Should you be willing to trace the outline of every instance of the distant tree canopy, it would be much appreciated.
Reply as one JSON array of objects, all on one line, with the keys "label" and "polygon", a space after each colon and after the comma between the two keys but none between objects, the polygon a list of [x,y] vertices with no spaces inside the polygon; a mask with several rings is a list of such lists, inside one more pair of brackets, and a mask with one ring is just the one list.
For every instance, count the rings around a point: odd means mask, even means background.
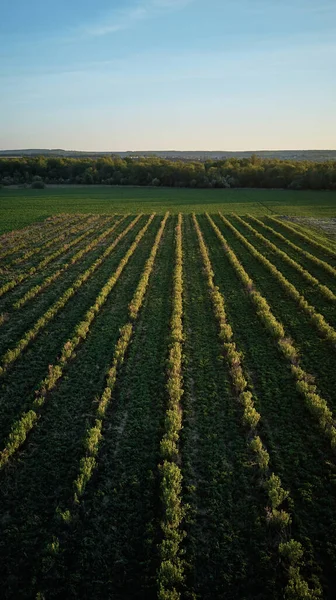
[{"label": "distant tree canopy", "polygon": [[309,161],[295,161],[272,159],[263,159],[253,154],[250,158],[200,161],[172,161],[156,157],[135,159],[130,157],[124,158],[109,156],[96,159],[88,158],[62,158],[41,156],[35,157],[0,158],[0,184],[6,186],[15,184],[27,186],[39,180],[46,184],[95,184],[208,188],[250,187],[255,188],[320,189],[336,189],[336,161],[317,162]]}]

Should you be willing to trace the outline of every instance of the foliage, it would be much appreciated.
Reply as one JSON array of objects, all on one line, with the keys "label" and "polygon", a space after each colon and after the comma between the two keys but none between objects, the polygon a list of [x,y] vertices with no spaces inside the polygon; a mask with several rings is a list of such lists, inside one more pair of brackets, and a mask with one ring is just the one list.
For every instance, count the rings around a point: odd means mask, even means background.
[{"label": "foliage", "polygon": [[[64,345],[56,365],[50,365],[47,377],[43,380],[35,393],[36,397],[32,405],[35,411],[40,409],[45,402],[47,393],[54,388],[57,381],[62,377],[64,368],[67,363],[74,355],[74,351],[81,341],[86,338],[92,323],[114,287],[153,219],[155,215],[151,215],[134,240],[121,260],[116,270],[104,285],[97,297],[95,302],[87,312],[83,320],[76,326],[72,336]],[[4,358],[4,366],[0,372],[3,374],[7,366],[16,360],[27,345],[38,333],[41,328],[62,308],[67,300],[74,294],[76,290],[98,266],[117,244],[135,224],[138,219],[137,217],[116,239],[113,243],[95,263],[76,280],[78,284],[67,290],[59,300],[39,319],[35,325],[16,346],[14,350],[7,351]],[[30,421],[26,427],[26,416],[23,415],[13,424],[8,443],[0,454],[0,466],[4,465],[8,459],[22,444],[33,425],[34,420]],[[22,423],[24,423],[24,436],[22,432]],[[35,414],[34,410],[29,413]]]},{"label": "foliage", "polygon": [[336,189],[336,162],[331,160],[324,162],[280,160],[276,159],[264,159],[254,156],[242,159],[230,158],[223,160],[208,160],[204,162],[180,161],[172,161],[156,157],[148,158],[124,158],[109,156],[96,159],[86,158],[64,158],[37,156],[38,157],[0,158],[0,181],[5,186],[16,184],[25,184],[33,182],[34,187],[42,182],[62,184],[66,183],[93,184],[156,186],[213,188],[242,187],[255,187],[301,189]]},{"label": "foliage", "polygon": [[[46,277],[41,283],[32,287],[12,305],[16,309],[21,308],[26,302],[34,298],[35,296],[43,291],[64,273],[70,267],[81,260],[83,256],[94,249],[104,240],[107,238],[124,219],[120,219],[97,237],[90,241],[87,245],[72,256],[68,262],[64,264],[51,275]],[[76,246],[84,239],[92,233],[91,228],[90,230],[76,238],[65,246],[63,246],[64,252],[68,251],[71,247]]]},{"label": "foliage", "polygon": [[181,528],[186,508],[182,503],[181,495],[182,489],[182,474],[179,464],[179,441],[182,424],[182,417],[180,401],[183,394],[182,381],[182,353],[183,331],[183,261],[182,238],[182,215],[179,213],[176,231],[175,266],[173,280],[173,300],[171,322],[170,346],[168,362],[168,379],[167,383],[168,403],[165,417],[164,434],[161,441],[160,450],[163,461],[159,466],[161,477],[161,483],[160,488],[163,512],[163,517],[161,523],[163,538],[160,545],[160,563],[157,575],[158,593],[159,600],[179,600],[181,585],[184,581],[184,562],[181,556],[181,546],[185,533]]},{"label": "foliage", "polygon": [[[239,278],[243,283],[252,301],[256,308],[256,312],[266,327],[276,339],[278,347],[281,353],[290,363],[290,368],[296,382],[296,387],[306,402],[309,409],[317,419],[320,427],[330,440],[332,448],[336,451],[336,430],[332,413],[328,406],[326,401],[316,393],[316,386],[311,382],[315,379],[300,366],[300,361],[299,354],[291,339],[286,334],[283,326],[274,316],[266,300],[255,288],[253,281],[240,263],[234,252],[230,248],[222,233],[209,216],[207,215],[208,219],[216,233],[236,272]],[[230,229],[239,234],[239,239],[245,240],[246,245],[251,246],[239,232],[220,214],[222,220],[229,225]],[[263,257],[258,251],[257,256],[263,262]],[[283,282],[282,276],[277,278]]]},{"label": "foliage", "polygon": [[[282,241],[298,253],[305,257],[310,261],[329,273],[334,277],[336,277],[336,270],[331,265],[312,254],[306,251],[296,244],[292,242],[287,238],[273,228],[268,226],[259,219],[250,215],[246,215],[254,222],[262,227],[276,237]],[[305,241],[311,242],[311,237]]]},{"label": "foliage", "polygon": [[33,189],[44,189],[45,187],[45,183],[41,180],[36,180],[32,182],[31,187]]},{"label": "foliage", "polygon": [[323,252],[333,258],[336,258],[336,253],[332,249],[325,245],[320,243],[312,237],[308,236],[297,229],[288,223],[273,217],[272,216],[271,221],[277,224],[279,224],[284,228],[290,232],[295,234],[296,237],[305,242],[307,242]]},{"label": "foliage", "polygon": [[275,253],[283,259],[283,261],[293,267],[296,271],[300,273],[305,280],[312,285],[328,300],[334,302],[336,299],[336,297],[330,289],[326,286],[322,284],[303,267],[301,265],[291,258],[285,252],[280,249],[268,239],[260,233],[248,223],[237,215],[236,219],[251,232],[258,239]]},{"label": "foliage", "polygon": [[[316,311],[315,307],[309,304],[304,296],[297,290],[295,286],[288,281],[280,271],[276,268],[274,264],[270,261],[261,253],[233,226],[231,222],[222,215],[220,215],[223,221],[231,230],[234,234],[246,247],[253,256],[268,269],[277,280],[288,295],[295,300],[299,307],[305,312],[306,312],[321,335],[331,343],[334,349],[336,346],[336,331],[329,324],[321,314]],[[328,298],[333,300],[334,296],[329,290],[327,290]],[[315,280],[308,273],[307,278]]]},{"label": "foliage", "polygon": [[[104,217],[62,215],[0,238],[1,284],[37,265],[71,242],[70,251],[19,283],[0,298],[1,348],[9,362],[2,362],[0,423],[1,523],[0,557],[5,571],[1,579],[5,597],[20,597],[23,589],[28,597],[133,597],[158,597],[162,599],[231,597],[315,600],[332,594],[336,552],[333,486],[335,439],[333,377],[325,381],[332,369],[332,351],[290,297],[282,294],[283,312],[276,304],[280,283],[218,217],[178,217],[167,216],[134,221]],[[274,262],[286,275],[293,268],[285,257],[255,235],[255,228],[283,247],[286,242],[254,220],[246,236],[275,257]],[[113,255],[90,271],[118,236],[130,231]],[[48,312],[77,281],[82,283],[52,318]],[[327,305],[316,284],[306,279],[316,298],[316,311]],[[328,280],[334,293],[331,273],[321,267],[321,284]],[[231,221],[241,233],[245,226],[235,217]],[[16,312],[22,298],[33,302]]]}]

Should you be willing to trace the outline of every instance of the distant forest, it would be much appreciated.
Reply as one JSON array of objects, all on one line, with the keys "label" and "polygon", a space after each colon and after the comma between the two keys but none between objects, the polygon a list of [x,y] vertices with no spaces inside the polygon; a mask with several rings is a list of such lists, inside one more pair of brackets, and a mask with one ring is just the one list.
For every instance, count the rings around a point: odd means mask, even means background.
[{"label": "distant forest", "polygon": [[336,161],[331,160],[323,162],[270,159],[264,159],[252,154],[249,158],[230,158],[222,160],[207,160],[203,162],[197,161],[168,160],[158,157],[140,158],[112,156],[106,156],[95,159],[46,156],[0,158],[0,184],[4,186],[17,185],[25,187],[42,188],[47,184],[124,185],[202,188],[284,188],[297,190],[306,189],[336,189]]}]

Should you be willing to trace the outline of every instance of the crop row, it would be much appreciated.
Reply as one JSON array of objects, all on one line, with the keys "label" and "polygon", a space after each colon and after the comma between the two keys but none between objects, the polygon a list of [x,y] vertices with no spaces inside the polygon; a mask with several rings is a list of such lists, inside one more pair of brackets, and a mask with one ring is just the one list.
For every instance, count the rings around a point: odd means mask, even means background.
[{"label": "crop row", "polygon": [[67,223],[66,232],[64,232],[65,226],[63,226],[63,230],[60,235],[46,243],[45,244],[43,239],[42,242],[38,247],[34,249],[33,253],[39,253],[43,250],[43,255],[46,260],[50,256],[44,251],[51,247],[56,246],[64,239],[64,243],[55,248],[51,253],[54,257],[54,252],[59,248],[65,248],[69,243],[71,248],[74,244],[72,243],[77,238],[71,239],[72,234],[80,234],[83,232],[88,235],[98,229],[98,230],[111,220],[115,216],[113,215],[102,219],[95,216],[93,216],[83,221],[77,222],[71,227]]},{"label": "crop row", "polygon": [[235,218],[252,233],[264,244],[269,248],[276,254],[281,257],[284,262],[288,264],[301,274],[301,275],[306,281],[312,285],[328,300],[334,302],[336,299],[336,297],[330,289],[326,286],[322,284],[303,267],[293,259],[289,257],[287,253],[283,251],[277,246],[264,236],[248,223],[237,215],[235,215]]},{"label": "crop row", "polygon": [[336,451],[336,430],[333,415],[326,402],[317,392],[313,376],[305,371],[300,365],[300,360],[299,353],[291,339],[287,336],[283,326],[274,316],[267,301],[256,289],[253,281],[241,264],[235,254],[229,246],[224,236],[207,213],[207,217],[213,228],[239,278],[242,282],[254,305],[258,316],[264,324],[266,328],[276,340],[278,348],[283,356],[287,359],[290,364],[291,371],[295,381],[297,389],[304,399],[309,410],[317,420],[320,427],[330,440],[332,448]]},{"label": "crop row", "polygon": [[251,215],[247,215],[249,219],[256,223],[275,236],[280,240],[285,243],[291,248],[295,251],[326,271],[335,278],[336,276],[336,270],[331,265],[324,261],[318,258],[309,252],[305,251],[304,249],[299,246],[295,244],[283,235],[257,218]]},{"label": "crop row", "polygon": [[13,349],[9,349],[2,358],[0,369],[0,376],[4,374],[12,363],[16,361],[23,351],[45,326],[50,322],[75,294],[78,290],[93,274],[108,257],[118,244],[140,219],[141,215],[138,215],[117,237],[107,248],[104,252],[94,263],[78,276],[74,283],[68,288],[65,291],[62,295],[36,322],[32,328],[25,333],[25,334]]},{"label": "crop row", "polygon": [[59,248],[57,248],[54,252],[47,256],[35,266],[33,266],[29,269],[14,276],[0,287],[0,297],[36,273],[44,269],[45,267],[65,253],[71,248],[79,243],[86,237],[91,234],[91,231],[87,231],[82,234],[71,241],[63,245]]},{"label": "crop row", "polygon": [[179,588],[184,580],[184,562],[181,557],[181,544],[186,533],[180,528],[185,514],[185,508],[182,504],[182,474],[179,464],[179,447],[180,433],[182,426],[182,411],[180,402],[183,394],[182,382],[183,316],[183,262],[182,239],[182,216],[179,212],[175,240],[175,263],[173,281],[172,313],[168,365],[168,379],[167,384],[168,400],[164,426],[164,433],[160,445],[160,452],[163,462],[159,466],[161,477],[161,483],[160,487],[163,511],[163,518],[161,524],[163,538],[160,544],[160,563],[157,576],[158,586],[158,599],[163,600],[178,600],[180,596]]},{"label": "crop row", "polygon": [[129,306],[129,313],[130,321],[121,328],[119,338],[115,348],[111,366],[108,372],[107,377],[106,386],[98,403],[97,412],[97,418],[93,427],[89,430],[85,442],[86,456],[81,460],[80,464],[79,473],[74,483],[75,491],[75,502],[78,502],[79,498],[82,494],[96,464],[96,457],[99,446],[103,424],[103,420],[115,386],[118,370],[123,362],[131,338],[133,333],[133,323],[137,318],[143,303],[159,246],[168,217],[167,212],[162,221],[149,256],[147,260],[139,282]]},{"label": "crop row", "polygon": [[[6,262],[1,271],[7,272],[12,266],[19,265],[30,258],[30,257],[51,246],[55,243],[56,244],[63,239],[68,236],[68,231],[70,226],[79,231],[87,226],[87,223],[91,221],[95,216],[82,218],[78,219],[78,215],[76,218],[69,219],[64,223],[53,228],[53,230],[48,232],[44,228],[36,235],[21,244],[23,251],[23,253],[9,262]],[[19,248],[16,247],[15,251],[9,254],[16,254]],[[47,234],[51,232],[51,237]]]},{"label": "crop row", "polygon": [[303,295],[299,293],[295,286],[289,282],[281,272],[276,268],[274,264],[270,261],[253,246],[221,213],[220,215],[222,220],[249,251],[262,265],[266,267],[273,276],[281,285],[287,295],[296,301],[298,305],[311,319],[316,328],[322,336],[332,344],[333,349],[336,349],[336,331],[329,324],[321,314],[317,312],[315,308],[309,304]]},{"label": "crop row", "polygon": [[[62,220],[53,218],[52,220],[47,220],[41,225],[31,227],[15,232],[10,232],[10,234],[6,234],[6,237],[2,239],[2,244],[5,249],[0,255],[0,260],[7,257],[32,244],[42,242],[47,234],[51,232],[53,234],[64,229],[64,222],[67,226],[69,222],[69,215],[64,215]],[[70,219],[70,223],[80,220],[79,217],[83,218],[83,215],[78,215]],[[9,247],[7,247],[10,241],[15,242]]]},{"label": "crop row", "polygon": [[[66,524],[72,519],[73,513],[81,498],[97,464],[97,456],[102,435],[103,421],[115,387],[119,369],[123,363],[134,331],[134,324],[142,307],[157,253],[169,214],[167,212],[162,220],[149,256],[147,260],[129,307],[129,322],[120,328],[118,339],[113,352],[112,364],[107,373],[105,388],[96,406],[96,416],[94,425],[88,430],[83,443],[84,456],[79,460],[78,474],[73,484],[74,490],[73,502],[70,503],[69,507],[57,508],[57,513]],[[47,545],[47,552],[50,558],[49,564],[58,553],[60,541],[55,536],[52,542]]]},{"label": "crop row", "polygon": [[[120,262],[116,270],[104,285],[100,291],[94,303],[86,313],[84,318],[77,324],[71,337],[63,346],[60,356],[55,365],[49,365],[49,371],[47,376],[40,384],[35,393],[36,396],[33,402],[33,408],[27,412],[23,413],[21,417],[13,424],[6,446],[0,454],[0,467],[7,463],[10,458],[22,444],[33,427],[38,418],[38,414],[41,408],[45,403],[48,392],[54,388],[56,384],[63,375],[63,371],[69,360],[73,358],[75,354],[75,350],[78,346],[87,336],[93,321],[103,306],[141,240],[145,234],[155,215],[152,214],[137,235],[135,239]],[[125,236],[128,228],[129,231],[139,217],[138,217],[120,234],[119,239]]]},{"label": "crop row", "polygon": [[69,262],[64,264],[52,274],[44,279],[41,283],[36,285],[31,288],[13,304],[13,309],[19,309],[28,301],[34,298],[38,294],[45,289],[55,281],[69,268],[76,263],[86,254],[94,249],[107,237],[112,233],[115,229],[126,217],[126,216],[116,222],[96,238],[92,240],[83,248],[78,251],[75,255],[70,258]]},{"label": "crop row", "polygon": [[270,220],[280,226],[292,233],[293,233],[303,241],[317,248],[326,254],[336,259],[336,253],[328,247],[324,245],[312,238],[306,235],[292,226],[288,223],[278,219],[274,217],[269,217]]},{"label": "crop row", "polygon": [[52,238],[47,241],[43,241],[40,245],[31,249],[28,248],[22,255],[12,261],[8,266],[10,267],[13,265],[19,265],[29,260],[31,257],[41,253],[56,245],[60,242],[66,239],[70,236],[79,232],[98,220],[98,216],[93,216],[83,222],[77,223],[69,228],[70,223],[67,223],[67,227],[61,226],[61,233]]},{"label": "crop row", "polygon": [[53,228],[66,221],[71,217],[83,217],[83,214],[74,214],[70,215],[66,213],[61,213],[47,218],[43,221],[34,223],[23,228],[3,233],[0,237],[0,246],[5,247],[9,242],[14,241],[18,239],[21,241],[26,239],[39,234],[39,232],[44,231],[48,228]]},{"label": "crop row", "polygon": [[[204,239],[195,215],[192,216],[197,235],[209,291],[219,330],[219,337],[223,345],[224,355],[228,367],[234,390],[239,402],[243,407],[243,424],[249,428],[251,438],[249,442],[250,447],[257,457],[257,461],[270,505],[267,509],[268,520],[282,529],[287,528],[287,538],[289,534],[289,527],[291,520],[290,514],[279,507],[289,498],[289,493],[282,488],[280,478],[273,473],[268,474],[269,455],[260,437],[255,431],[261,417],[260,413],[256,410],[252,393],[248,388],[248,383],[242,366],[242,356],[233,340],[233,331],[227,320],[225,309],[224,299],[214,281],[214,273]],[[287,554],[289,574],[289,580],[287,590],[294,586],[299,586],[308,593],[310,592],[308,584],[303,578],[300,572],[300,565],[303,555],[303,549],[301,544],[293,539],[279,545],[278,549],[281,555]]]}]

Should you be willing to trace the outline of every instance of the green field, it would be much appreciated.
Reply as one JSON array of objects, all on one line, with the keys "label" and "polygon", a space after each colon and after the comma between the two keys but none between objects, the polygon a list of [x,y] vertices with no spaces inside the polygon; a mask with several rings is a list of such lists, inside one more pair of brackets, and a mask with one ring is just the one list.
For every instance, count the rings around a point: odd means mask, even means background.
[{"label": "green field", "polygon": [[336,192],[320,191],[300,191],[244,189],[191,189],[88,186],[58,187],[41,190],[12,189],[6,188],[0,189],[0,233],[25,226],[49,216],[61,213],[121,213],[154,212],[161,214],[168,210],[172,213],[189,213],[193,211],[199,214],[205,211],[244,214],[251,213],[255,215],[273,214],[284,215],[327,217],[336,217]]},{"label": "green field", "polygon": [[[192,600],[278,600],[334,598],[336,575],[336,434],[335,423],[336,399],[336,249],[322,238],[309,235],[270,216],[258,216],[257,197],[272,198],[272,208],[280,213],[280,192],[140,190],[90,190],[27,192],[1,191],[2,202],[18,206],[7,210],[7,223],[23,225],[57,211],[77,214],[60,215],[0,237],[0,550],[2,599],[43,599]],[[208,206],[214,214],[149,214],[154,203],[174,197],[169,210],[202,211]],[[313,193],[284,193],[285,198],[300,198],[302,212],[313,215]],[[141,215],[104,214],[129,211],[141,202],[141,194],[149,200]],[[327,202],[314,213],[326,216]],[[334,195],[325,193],[317,197],[330,199],[329,213]],[[88,215],[80,201],[85,192]],[[255,216],[238,217],[247,210]],[[31,214],[23,208],[29,200]]]}]

